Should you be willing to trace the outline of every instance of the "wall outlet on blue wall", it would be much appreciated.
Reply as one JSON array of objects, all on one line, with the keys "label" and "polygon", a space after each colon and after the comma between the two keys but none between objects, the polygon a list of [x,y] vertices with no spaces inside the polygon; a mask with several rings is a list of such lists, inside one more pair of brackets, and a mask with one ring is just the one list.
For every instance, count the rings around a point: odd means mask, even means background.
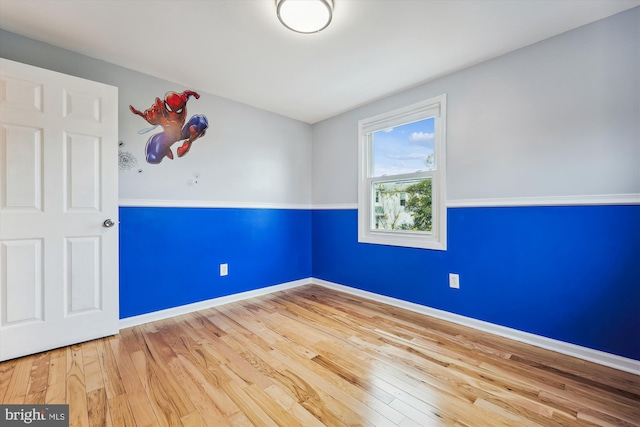
[{"label": "wall outlet on blue wall", "polygon": [[220,264],[220,276],[227,276],[228,274],[228,264],[224,263],[225,264]]},{"label": "wall outlet on blue wall", "polygon": [[460,289],[460,285],[459,274],[450,273],[449,276],[449,284],[450,288]]}]

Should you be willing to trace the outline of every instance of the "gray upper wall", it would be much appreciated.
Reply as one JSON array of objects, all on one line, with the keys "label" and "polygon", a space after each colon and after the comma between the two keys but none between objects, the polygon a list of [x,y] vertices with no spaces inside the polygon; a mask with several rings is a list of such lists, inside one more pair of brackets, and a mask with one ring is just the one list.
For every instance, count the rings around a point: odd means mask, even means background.
[{"label": "gray upper wall", "polygon": [[208,94],[188,103],[189,114],[206,114],[211,128],[185,157],[151,166],[144,161],[144,146],[151,133],[137,134],[147,123],[127,110],[130,104],[142,110],[167,91],[188,89],[163,80],[0,30],[0,53],[2,57],[117,86],[119,90],[119,134],[124,150],[137,157],[138,167],[120,174],[120,199],[199,200],[227,203],[299,205],[350,204],[357,202],[357,121],[444,93],[448,96],[447,198],[455,200],[640,193],[640,7],[563,34],[378,101],[327,120],[313,126]]},{"label": "gray upper wall", "polygon": [[313,205],[357,203],[358,140],[357,121],[441,94],[447,93],[447,200],[459,200],[501,198],[551,197],[640,193],[640,7],[565,33],[318,123],[313,126]]},{"label": "gray upper wall", "polygon": [[209,128],[204,137],[196,140],[191,151],[181,158],[174,154],[180,143],[173,145],[174,160],[164,159],[160,164],[152,165],[145,161],[145,145],[150,136],[161,131],[161,127],[143,134],[138,132],[150,126],[146,121],[130,112],[129,104],[142,111],[151,106],[156,97],[163,98],[167,91],[199,90],[193,86],[188,88],[125,68],[4,31],[0,30],[0,56],[5,58],[119,87],[119,139],[123,143],[121,150],[132,155],[137,161],[137,166],[119,173],[119,199],[142,201],[157,200],[173,203],[199,201],[225,205],[246,205],[309,206],[311,202],[311,168],[312,134],[311,125],[213,95],[200,92],[200,99],[191,98],[187,104],[188,117],[194,114],[203,114],[208,118]]}]

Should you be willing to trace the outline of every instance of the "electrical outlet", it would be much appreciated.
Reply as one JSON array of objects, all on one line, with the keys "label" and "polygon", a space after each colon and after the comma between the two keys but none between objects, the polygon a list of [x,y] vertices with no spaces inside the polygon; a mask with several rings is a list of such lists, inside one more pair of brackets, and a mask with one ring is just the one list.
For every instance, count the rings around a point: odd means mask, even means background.
[{"label": "electrical outlet", "polygon": [[449,275],[449,284],[450,288],[459,289],[460,287],[460,283],[459,274],[455,274],[451,273]]},{"label": "electrical outlet", "polygon": [[226,263],[222,264],[220,264],[220,276],[227,276],[228,274],[228,264]]}]

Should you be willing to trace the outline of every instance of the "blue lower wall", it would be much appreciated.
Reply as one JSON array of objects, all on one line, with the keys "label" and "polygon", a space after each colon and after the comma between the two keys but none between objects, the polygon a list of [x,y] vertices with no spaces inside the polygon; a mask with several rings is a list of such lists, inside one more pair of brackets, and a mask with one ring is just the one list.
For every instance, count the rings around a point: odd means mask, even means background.
[{"label": "blue lower wall", "polygon": [[[635,359],[640,361],[640,206],[574,206],[554,207],[449,208],[448,213],[448,250],[444,252],[357,243],[357,210],[216,209],[204,208],[120,207],[120,317],[124,318],[309,277],[315,277],[551,338]],[[461,290],[448,288],[449,272],[460,273]],[[229,263],[229,276],[219,277],[219,263]]]},{"label": "blue lower wall", "polygon": [[[640,360],[640,206],[565,206],[547,207],[449,208],[448,213],[448,248],[446,252],[357,243],[357,210],[319,210],[313,212],[312,232],[313,277],[459,314],[465,316],[634,359]],[[459,273],[461,288],[457,290],[448,288],[449,272]]]},{"label": "blue lower wall", "polygon": [[[120,318],[124,318],[300,279],[311,277],[311,210],[256,209],[166,208],[150,207],[120,207]],[[219,276],[219,263],[229,263],[229,276]]]}]

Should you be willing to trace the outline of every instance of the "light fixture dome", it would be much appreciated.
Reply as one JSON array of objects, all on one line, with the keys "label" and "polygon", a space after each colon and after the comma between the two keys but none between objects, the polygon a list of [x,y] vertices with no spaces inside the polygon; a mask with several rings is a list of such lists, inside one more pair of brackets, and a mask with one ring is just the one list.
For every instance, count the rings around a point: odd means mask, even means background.
[{"label": "light fixture dome", "polygon": [[333,0],[276,0],[277,8],[277,15],[281,23],[286,27],[293,31],[306,34],[316,33],[322,30],[328,26],[332,19],[333,9]]}]

